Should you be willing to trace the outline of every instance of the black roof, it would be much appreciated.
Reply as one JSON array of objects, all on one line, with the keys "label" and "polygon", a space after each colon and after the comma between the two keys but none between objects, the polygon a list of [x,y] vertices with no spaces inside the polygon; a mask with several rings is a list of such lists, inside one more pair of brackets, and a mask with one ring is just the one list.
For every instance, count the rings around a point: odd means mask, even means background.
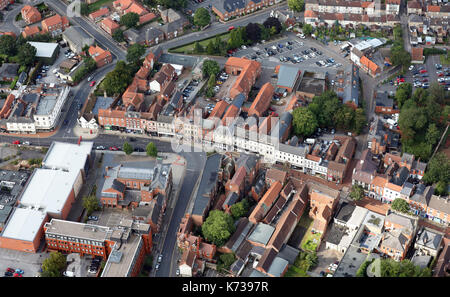
[{"label": "black roof", "polygon": [[336,219],[340,221],[346,222],[350,219],[353,212],[356,207],[355,205],[350,204],[346,202],[343,202],[336,216]]},{"label": "black roof", "polygon": [[221,165],[222,155],[218,154],[213,155],[208,157],[206,161],[201,180],[199,185],[192,212],[193,215],[199,215],[203,216],[206,208],[210,202],[209,192],[210,193],[217,183],[218,179],[218,172]]}]

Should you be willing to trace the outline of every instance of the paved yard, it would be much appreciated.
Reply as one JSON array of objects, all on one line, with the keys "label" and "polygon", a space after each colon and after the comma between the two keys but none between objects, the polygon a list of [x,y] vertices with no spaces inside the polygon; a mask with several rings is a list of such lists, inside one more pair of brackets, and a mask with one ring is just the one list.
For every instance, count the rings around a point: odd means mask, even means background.
[{"label": "paved yard", "polygon": [[50,253],[29,253],[1,248],[0,251],[0,270],[3,274],[8,267],[15,269],[19,268],[24,271],[23,277],[33,277],[39,274],[39,273],[43,260],[49,257]]},{"label": "paved yard", "polygon": [[318,265],[310,272],[317,274],[321,273],[319,272],[321,271],[325,271],[328,269],[329,265],[335,262],[336,261],[340,261],[344,254],[340,252],[335,250],[327,249],[325,248],[325,244],[322,244],[319,249],[317,253],[318,258],[319,260]]}]

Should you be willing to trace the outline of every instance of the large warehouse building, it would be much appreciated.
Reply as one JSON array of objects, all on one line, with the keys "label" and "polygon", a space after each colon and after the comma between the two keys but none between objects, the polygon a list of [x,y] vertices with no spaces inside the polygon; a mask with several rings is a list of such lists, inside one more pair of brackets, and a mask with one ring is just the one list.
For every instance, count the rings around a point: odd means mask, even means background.
[{"label": "large warehouse building", "polygon": [[79,144],[74,144],[58,142],[53,142],[48,151],[42,163],[42,168],[35,169],[32,175],[28,181],[18,199],[18,205],[12,212],[0,234],[0,248],[5,248],[29,252],[36,252],[39,247],[42,236],[43,228],[44,224],[52,218],[62,219],[66,219],[70,211],[72,205],[82,186],[92,161],[93,161],[92,148],[93,142],[82,142]]}]

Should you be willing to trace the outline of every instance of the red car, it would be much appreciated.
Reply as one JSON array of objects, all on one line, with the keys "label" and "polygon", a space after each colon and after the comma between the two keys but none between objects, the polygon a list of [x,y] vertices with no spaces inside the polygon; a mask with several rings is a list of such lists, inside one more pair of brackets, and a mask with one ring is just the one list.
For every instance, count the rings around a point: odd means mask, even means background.
[{"label": "red car", "polygon": [[15,273],[15,269],[9,267],[9,268],[6,269],[7,272]]},{"label": "red car", "polygon": [[424,82],[428,82],[428,79],[425,78],[421,81]]},{"label": "red car", "polygon": [[91,88],[92,87],[95,85],[96,81],[92,81],[90,84]]},{"label": "red car", "polygon": [[113,146],[109,148],[109,150],[114,151],[118,151],[119,150],[118,147],[114,146]]},{"label": "red car", "polygon": [[234,26],[230,26],[228,29],[228,31],[230,31],[236,28]]},{"label": "red car", "polygon": [[438,75],[439,77],[443,77],[444,75],[444,73],[439,73]]},{"label": "red car", "polygon": [[18,140],[16,140],[12,142],[12,144],[17,145],[21,144],[20,143],[20,141]]},{"label": "red car", "polygon": [[273,111],[271,115],[277,117],[278,117],[278,113],[274,112]]},{"label": "red car", "polygon": [[397,82],[405,82],[405,79],[403,78],[399,78],[398,77]]},{"label": "red car", "polygon": [[427,70],[423,69],[418,72],[422,73],[427,73]]},{"label": "red car", "polygon": [[18,273],[14,273],[13,276],[14,277],[24,277],[22,275]]}]

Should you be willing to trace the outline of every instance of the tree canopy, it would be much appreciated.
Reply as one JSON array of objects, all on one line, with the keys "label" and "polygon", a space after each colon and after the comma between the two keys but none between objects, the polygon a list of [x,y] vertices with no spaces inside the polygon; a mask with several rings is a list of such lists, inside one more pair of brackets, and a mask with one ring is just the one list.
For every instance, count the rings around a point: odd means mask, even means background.
[{"label": "tree canopy", "polygon": [[280,33],[282,29],[282,25],[278,18],[273,17],[269,17],[263,22],[263,26],[270,29],[274,27],[275,27],[275,32],[276,34]]},{"label": "tree canopy", "polygon": [[431,277],[431,270],[428,268],[420,268],[420,266],[416,266],[409,260],[403,260],[399,262],[395,261],[391,259],[381,259],[381,276],[384,277]]},{"label": "tree canopy", "polygon": [[445,153],[439,152],[428,162],[427,169],[422,180],[428,184],[443,182],[441,183],[447,184],[450,179],[450,161]]},{"label": "tree canopy", "polygon": [[289,9],[290,9],[294,11],[299,12],[303,10],[304,8],[304,0],[288,0],[288,5]]},{"label": "tree canopy", "polygon": [[157,153],[158,153],[157,149],[154,143],[153,142],[149,142],[146,147],[146,150],[147,156],[156,157],[157,157]]},{"label": "tree canopy", "polygon": [[410,207],[407,201],[401,198],[396,198],[392,203],[391,208],[397,211],[404,213],[408,213],[410,209]]},{"label": "tree canopy", "polygon": [[317,128],[318,128],[318,124],[315,116],[311,110],[305,107],[299,107],[293,111],[293,125],[295,134],[303,136],[308,136],[314,133]]},{"label": "tree canopy", "polygon": [[202,69],[203,77],[210,77],[212,73],[213,74],[216,76],[220,71],[220,67],[217,61],[208,59],[209,60],[205,60],[203,63]]},{"label": "tree canopy", "polygon": [[136,27],[139,21],[139,16],[138,14],[133,12],[131,12],[124,14],[120,19],[120,23],[121,25],[125,25],[128,28],[132,28]]},{"label": "tree canopy", "polygon": [[203,7],[199,7],[195,12],[194,17],[194,24],[197,26],[203,27],[209,24],[211,20],[211,17],[207,9]]},{"label": "tree canopy", "polygon": [[46,277],[61,277],[61,271],[65,268],[67,263],[66,260],[66,256],[59,252],[51,252],[49,257],[43,261],[42,266],[42,271],[41,276]]},{"label": "tree canopy", "polygon": [[235,220],[246,215],[249,209],[249,203],[247,199],[243,199],[243,200],[235,204],[230,207],[230,211],[232,215]]},{"label": "tree canopy", "polygon": [[92,212],[100,209],[99,202],[99,201],[95,195],[96,194],[92,195],[91,195],[83,197],[83,206],[86,210],[87,211],[87,215],[89,216],[93,213]]},{"label": "tree canopy", "polygon": [[133,74],[130,67],[123,61],[118,61],[114,70],[108,73],[102,83],[102,87],[107,93],[110,96],[123,93],[127,87],[131,82],[133,78]]},{"label": "tree canopy", "polygon": [[140,59],[145,53],[145,48],[141,44],[135,43],[128,48],[126,58],[128,62],[133,63],[138,63]]},{"label": "tree canopy", "polygon": [[231,215],[219,210],[211,210],[208,217],[202,226],[202,232],[206,240],[211,242],[218,246],[223,246],[235,230],[234,222]]},{"label": "tree canopy", "polygon": [[15,39],[12,36],[8,35],[4,35],[0,36],[0,54],[8,55],[9,56],[13,56],[15,55],[17,50],[16,45]]},{"label": "tree canopy", "polygon": [[363,197],[364,199],[364,190],[362,186],[358,185],[354,185],[353,184],[352,189],[350,193],[350,197],[354,200],[357,201],[362,199]]},{"label": "tree canopy", "polygon": [[36,56],[36,51],[37,51],[35,47],[28,43],[26,43],[19,46],[17,57],[17,61],[19,64],[29,66],[33,64],[35,60]]},{"label": "tree canopy", "polygon": [[133,151],[134,150],[132,146],[128,142],[124,142],[123,147],[123,151],[127,154],[125,155],[130,155]]}]

